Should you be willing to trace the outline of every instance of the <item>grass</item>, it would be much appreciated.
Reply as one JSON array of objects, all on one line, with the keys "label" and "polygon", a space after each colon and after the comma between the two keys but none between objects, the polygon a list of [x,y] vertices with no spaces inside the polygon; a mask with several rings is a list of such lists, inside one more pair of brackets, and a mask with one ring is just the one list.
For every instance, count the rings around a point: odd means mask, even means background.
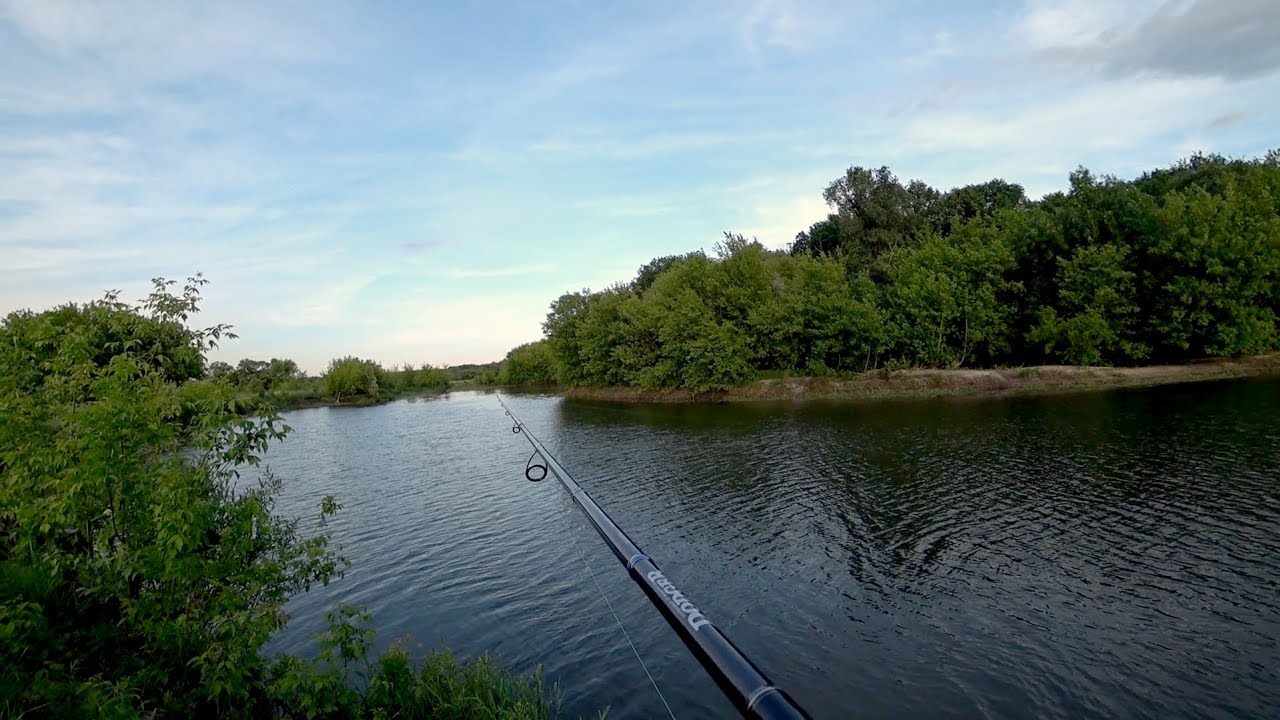
[{"label": "grass", "polygon": [[266,682],[275,717],[326,718],[333,720],[471,720],[475,719],[524,720],[549,720],[559,715],[561,697],[558,685],[546,686],[540,666],[525,674],[517,674],[488,653],[460,662],[449,650],[430,652],[417,660],[408,648],[408,637],[397,640],[384,652],[375,655],[371,651],[376,636],[369,613],[353,605],[342,605],[326,614],[329,628],[316,636],[318,655],[310,660],[290,655],[277,656]]},{"label": "grass", "polygon": [[367,707],[376,716],[410,719],[466,720],[474,718],[492,718],[504,720],[548,720],[558,714],[560,701],[557,687],[548,690],[539,669],[527,675],[516,675],[491,656],[483,655],[460,664],[449,651],[428,654],[415,674],[412,659],[405,651],[392,649],[379,660],[379,668],[366,691]]}]

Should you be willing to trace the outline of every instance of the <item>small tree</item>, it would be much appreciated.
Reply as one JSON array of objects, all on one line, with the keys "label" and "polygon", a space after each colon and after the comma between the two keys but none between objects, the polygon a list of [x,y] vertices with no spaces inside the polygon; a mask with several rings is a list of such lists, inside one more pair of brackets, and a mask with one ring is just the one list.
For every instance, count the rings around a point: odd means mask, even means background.
[{"label": "small tree", "polygon": [[381,368],[372,361],[360,359],[352,356],[331,360],[323,379],[325,394],[340,404],[344,398],[366,397],[375,399],[379,397],[378,375]]},{"label": "small tree", "polygon": [[515,385],[551,385],[556,383],[558,375],[557,363],[548,341],[543,340],[521,345],[509,351],[499,368],[499,380],[502,384]]}]

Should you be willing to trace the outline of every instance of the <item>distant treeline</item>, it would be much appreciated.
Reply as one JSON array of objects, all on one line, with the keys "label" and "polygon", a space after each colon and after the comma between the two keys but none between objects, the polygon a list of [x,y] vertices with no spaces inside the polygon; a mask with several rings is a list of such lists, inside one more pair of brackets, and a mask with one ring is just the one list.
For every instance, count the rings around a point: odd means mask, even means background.
[{"label": "distant treeline", "polygon": [[1261,353],[1278,348],[1277,315],[1280,302],[1280,150],[1253,161],[1198,155],[1130,181],[1096,176],[1082,168],[1070,174],[1070,189],[1032,202],[1019,185],[999,180],[940,192],[917,180],[902,184],[888,169],[851,168],[824,190],[832,213],[798,235],[788,251],[769,251],[739,235],[727,234],[710,258],[701,251],[654,259],[629,284],[565,294],[553,302],[544,327],[545,340],[512,349],[499,371],[502,382],[713,390],[735,386],[772,373],[821,374],[919,366],[948,368],[1043,364],[1131,365]]},{"label": "distant treeline", "polygon": [[443,391],[455,383],[489,384],[497,379],[498,364],[436,367],[426,363],[416,368],[412,363],[387,369],[375,361],[348,356],[331,360],[325,372],[317,377],[307,376],[293,359],[274,358],[268,361],[243,358],[235,367],[223,361],[214,361],[207,366],[205,377],[207,381],[230,385],[248,397],[265,399],[278,409],[318,403],[376,402],[410,394],[419,394]]}]

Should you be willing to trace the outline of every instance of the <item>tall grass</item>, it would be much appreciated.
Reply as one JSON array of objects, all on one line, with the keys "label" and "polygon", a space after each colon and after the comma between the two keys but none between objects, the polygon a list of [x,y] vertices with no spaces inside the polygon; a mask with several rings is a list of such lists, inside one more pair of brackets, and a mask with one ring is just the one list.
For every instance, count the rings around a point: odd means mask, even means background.
[{"label": "tall grass", "polygon": [[469,720],[479,718],[507,720],[549,720],[559,715],[560,699],[558,686],[547,687],[539,667],[526,674],[517,674],[488,653],[461,662],[448,650],[428,653],[416,659],[403,639],[375,658],[369,653],[374,637],[368,614],[352,606],[342,606],[328,615],[329,629],[317,637],[319,655],[311,661],[287,655],[277,659],[269,685],[277,714],[292,717],[347,719],[380,718],[404,720]]}]

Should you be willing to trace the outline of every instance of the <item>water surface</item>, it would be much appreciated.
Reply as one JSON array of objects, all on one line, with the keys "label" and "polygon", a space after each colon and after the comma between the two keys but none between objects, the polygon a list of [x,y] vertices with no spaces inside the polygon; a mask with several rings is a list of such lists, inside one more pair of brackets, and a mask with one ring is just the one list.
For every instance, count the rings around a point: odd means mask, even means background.
[{"label": "water surface", "polygon": [[[816,717],[1275,717],[1280,704],[1280,381],[1249,381],[1046,398],[789,405],[651,406],[571,402],[544,396],[514,396],[509,402],[566,467],[720,628]],[[734,712],[627,576],[557,484],[522,479],[529,449],[490,394],[460,393],[441,398],[358,409],[313,409],[288,414],[294,435],[267,455],[270,466],[288,482],[280,509],[312,517],[320,495],[334,492],[346,507],[330,528],[353,564],[343,579],[295,600],[277,649],[304,652],[334,600],[362,603],[372,612],[383,644],[405,634],[426,647],[448,646],[462,655],[496,651],[519,670],[540,664],[564,689],[566,716],[587,716],[608,705],[611,719],[667,715],[593,581],[593,572],[678,717],[733,717]]]}]

